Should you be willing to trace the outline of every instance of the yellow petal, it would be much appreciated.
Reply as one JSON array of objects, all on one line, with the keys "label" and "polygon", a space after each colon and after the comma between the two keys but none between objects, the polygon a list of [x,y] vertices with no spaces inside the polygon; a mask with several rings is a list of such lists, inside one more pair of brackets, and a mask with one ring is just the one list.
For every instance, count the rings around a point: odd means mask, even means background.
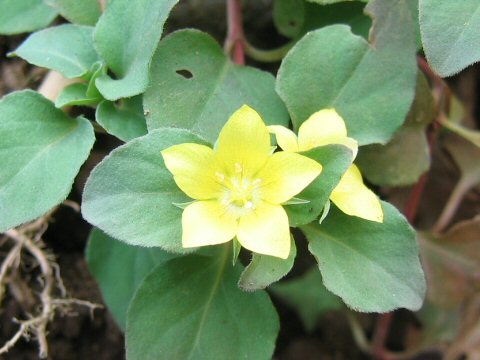
[{"label": "yellow petal", "polygon": [[225,207],[215,200],[208,201],[197,201],[187,206],[183,212],[182,217],[182,246],[186,248],[219,244],[227,242],[234,237],[237,229],[237,221],[233,215],[226,211]]},{"label": "yellow petal", "polygon": [[237,238],[241,245],[247,249],[260,254],[275,256],[283,259],[287,258],[290,252],[290,233],[288,219],[286,212],[281,205],[273,205],[262,202],[257,205],[255,210],[248,214],[241,217],[238,224]]},{"label": "yellow petal", "polygon": [[213,150],[207,146],[190,143],[175,145],[166,149],[161,152],[167,169],[174,175],[174,179],[179,188],[190,197],[194,199],[203,200],[211,199],[217,196],[223,187],[217,181],[215,175],[216,171],[215,162],[215,155]]},{"label": "yellow petal", "polygon": [[274,134],[277,142],[281,149],[288,152],[298,152],[299,150],[298,146],[297,137],[294,132],[289,129],[279,125],[273,125],[268,127],[269,132]]},{"label": "yellow petal", "polygon": [[334,109],[324,109],[313,114],[300,126],[298,134],[298,142],[300,151],[305,151],[320,146],[331,144],[337,144],[342,139],[347,137],[347,130],[344,121]]},{"label": "yellow petal", "polygon": [[263,168],[256,176],[260,182],[260,197],[264,200],[274,204],[280,204],[287,201],[300,192],[306,187],[321,173],[322,167],[319,163],[300,154],[287,152],[277,152],[271,156]]},{"label": "yellow petal", "polygon": [[369,189],[364,185],[361,174],[356,165],[352,164],[351,166],[343,176],[341,180],[332,193],[330,198],[338,208],[348,215],[356,216],[368,220],[378,222],[383,222],[383,211],[378,197]]},{"label": "yellow petal", "polygon": [[223,128],[220,133],[217,145],[217,158],[229,176],[241,173],[245,176],[251,176],[257,172],[263,165],[271,154],[270,136],[267,128],[260,116],[257,112],[248,106],[244,105],[232,115]]}]

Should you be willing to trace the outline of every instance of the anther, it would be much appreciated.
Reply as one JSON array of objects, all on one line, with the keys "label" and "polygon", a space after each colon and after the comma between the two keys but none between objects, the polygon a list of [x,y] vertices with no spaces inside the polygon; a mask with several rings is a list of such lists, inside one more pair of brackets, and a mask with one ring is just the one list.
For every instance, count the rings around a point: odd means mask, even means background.
[{"label": "anther", "polygon": [[218,172],[215,172],[216,179],[220,182],[223,183],[225,179],[225,175],[217,171]]},{"label": "anther", "polygon": [[237,163],[234,164],[236,174],[237,173],[242,173],[243,169],[241,164],[237,162]]}]

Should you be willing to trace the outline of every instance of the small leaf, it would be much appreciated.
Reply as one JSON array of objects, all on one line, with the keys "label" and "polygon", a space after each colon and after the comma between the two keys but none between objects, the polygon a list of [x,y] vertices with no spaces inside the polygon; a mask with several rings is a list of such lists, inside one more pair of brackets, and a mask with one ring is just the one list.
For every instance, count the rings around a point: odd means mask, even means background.
[{"label": "small leaf", "polygon": [[144,96],[144,107],[148,113],[147,122],[148,130],[169,126],[191,129],[212,142],[216,140],[221,129],[230,116],[244,104],[251,106],[260,114],[265,122],[270,125],[274,124],[287,125],[289,121],[288,114],[281,100],[275,92],[274,86],[275,82],[272,75],[254,68],[239,66],[230,61],[216,41],[207,34],[194,30],[182,30],[174,33],[162,40],[152,61],[150,72],[151,82]]},{"label": "small leaf", "polygon": [[281,259],[277,257],[253,253],[251,262],[245,269],[240,278],[239,283],[240,288],[246,291],[253,291],[265,288],[287,275],[293,267],[296,254],[296,247],[293,238],[291,240],[291,248],[290,253],[287,259]]},{"label": "small leaf", "polygon": [[323,286],[321,274],[316,266],[300,277],[287,281],[283,281],[279,283],[272,285],[270,289],[274,295],[278,297],[297,311],[307,331],[313,331],[318,321],[326,312],[334,310],[342,310],[344,305],[340,298],[333,294]]},{"label": "small leaf", "polygon": [[480,286],[480,241],[480,216],[470,220],[459,223],[443,235],[437,235],[421,232],[419,238],[420,242],[422,259],[428,284],[428,297],[430,302],[441,307],[452,307],[457,306],[470,295]]},{"label": "small leaf", "polygon": [[45,0],[46,3],[55,9],[65,18],[71,22],[76,24],[83,25],[94,25],[97,21],[101,14],[100,4],[100,0]]},{"label": "small leaf", "polygon": [[357,1],[346,1],[328,5],[320,5],[299,0],[276,0],[274,4],[274,21],[277,28],[281,34],[294,39],[299,39],[308,32],[316,29],[335,24],[342,24],[349,25],[353,33],[361,36],[367,39],[372,19],[363,13],[365,4]]},{"label": "small leaf", "polygon": [[0,102],[0,137],[2,141],[0,158],[0,232],[36,218],[64,200],[69,193],[73,182],[81,166],[88,156],[95,139],[93,129],[88,120],[82,118],[72,119],[59,109],[55,108],[54,104],[36,92],[26,90],[7,95]]},{"label": "small leaf", "polygon": [[86,254],[89,269],[94,276],[98,283],[102,292],[103,299],[120,327],[124,330],[126,325],[127,308],[138,286],[146,275],[157,265],[173,258],[173,255],[165,252],[157,248],[147,248],[130,246],[107,235],[97,228],[93,228],[90,234]]},{"label": "small leaf", "polygon": [[9,35],[34,31],[46,27],[54,20],[57,15],[57,12],[42,1],[36,0],[1,0],[0,23],[0,34],[5,35]]},{"label": "small leaf", "polygon": [[308,33],[290,51],[281,64],[277,79],[277,91],[285,102],[292,118],[293,124],[297,128],[313,113],[325,108],[334,108],[345,120],[349,136],[354,138],[362,145],[373,143],[386,143],[404,120],[414,97],[417,68],[415,54],[415,36],[410,9],[403,0],[387,1],[371,0],[365,10],[373,16],[374,21],[369,44],[363,38],[353,35],[348,27],[343,25],[334,25]]},{"label": "small leaf", "polygon": [[118,78],[114,79],[107,75],[98,78],[96,84],[99,90],[107,100],[115,100],[140,94],[145,90],[149,81],[148,68],[163,31],[164,24],[171,10],[178,0],[138,0],[134,1],[128,0],[117,0],[110,2],[97,24],[95,31],[95,46],[101,56]]},{"label": "small leaf", "polygon": [[296,196],[309,202],[308,203],[291,205],[286,205],[285,208],[289,218],[290,226],[295,227],[307,224],[316,219],[321,213],[333,190],[339,182],[342,176],[351,164],[353,155],[350,149],[341,145],[325,145],[327,146],[318,147],[301,154],[319,162],[322,166],[322,172],[309,186]]},{"label": "small leaf", "polygon": [[343,299],[347,305],[357,311],[368,312],[385,312],[400,308],[417,310],[421,307],[425,291],[425,281],[418,257],[418,247],[413,230],[402,215],[390,204],[382,202],[384,213],[384,223],[378,223],[347,215],[333,207],[324,222],[320,226],[315,222],[302,228],[309,241],[309,248],[317,260],[326,288]]},{"label": "small leaf", "polygon": [[88,89],[88,84],[82,83],[75,83],[68,86],[63,90],[55,101],[55,105],[57,108],[61,108],[65,106],[78,105],[94,105],[103,99],[97,97],[89,98],[86,93]]},{"label": "small leaf", "polygon": [[96,114],[96,121],[109,133],[117,137],[123,141],[129,141],[137,137],[147,134],[147,127],[145,117],[143,113],[142,100],[142,96],[137,96],[132,98],[122,99],[120,105],[117,105],[113,102],[105,100],[97,107]]},{"label": "small leaf", "polygon": [[480,48],[478,45],[478,29],[480,26],[480,3],[476,0],[464,0],[459,2],[430,0],[419,0],[420,27],[423,45],[428,62],[432,67],[440,76],[444,77],[453,75],[470,65],[480,60]]},{"label": "small leaf", "polygon": [[170,172],[166,169],[161,152],[165,148],[182,143],[206,143],[197,136],[185,130],[164,128],[152,132],[145,136],[135,139],[124,145],[117,148],[93,170],[85,186],[82,205],[82,213],[85,219],[111,236],[132,245],[151,247],[156,246],[172,252],[187,252],[181,245],[181,236],[182,230],[181,219],[182,211],[172,203],[183,203],[191,200],[177,187]]},{"label": "small leaf", "polygon": [[135,295],[128,312],[126,338],[127,358],[131,360],[164,359],[228,360],[252,359],[257,360],[267,360],[272,358],[275,341],[279,328],[278,316],[267,294],[263,291],[248,293],[242,291],[235,285],[242,270],[241,264],[231,267],[231,246],[223,246],[215,257],[207,257],[191,255],[171,260],[158,266],[146,277]]},{"label": "small leaf", "polygon": [[416,183],[422,174],[430,168],[430,157],[429,146],[426,135],[426,128],[436,115],[431,91],[425,76],[418,73],[416,97],[406,121],[387,145],[369,145],[361,148],[357,161],[362,170],[362,174],[371,182],[378,185],[403,186]]},{"label": "small leaf", "polygon": [[54,70],[59,72],[68,78],[85,77],[89,72],[94,63],[98,61],[98,56],[93,46],[93,28],[85,26],[81,26],[66,24],[39,31],[29,36],[12,54],[20,57],[32,64]]}]

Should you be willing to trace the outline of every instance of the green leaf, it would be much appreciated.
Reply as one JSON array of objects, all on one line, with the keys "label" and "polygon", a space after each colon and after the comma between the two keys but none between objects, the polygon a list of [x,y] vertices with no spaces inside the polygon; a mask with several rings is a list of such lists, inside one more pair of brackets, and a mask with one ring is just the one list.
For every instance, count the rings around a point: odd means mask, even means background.
[{"label": "green leaf", "polygon": [[419,0],[405,0],[407,5],[410,9],[410,13],[412,17],[413,24],[415,32],[416,43],[416,47],[417,51],[421,50],[422,48],[422,44],[420,28],[419,17]]},{"label": "green leaf", "polygon": [[127,310],[129,304],[138,286],[148,273],[157,265],[170,259],[174,256],[157,248],[147,248],[130,246],[107,235],[97,228],[93,228],[90,234],[86,251],[86,256],[90,272],[94,275],[101,289],[103,298],[108,308],[121,328],[125,331]]},{"label": "green leaf", "polygon": [[96,114],[96,121],[109,133],[126,142],[140,136],[147,134],[147,127],[142,105],[142,96],[137,96],[132,98],[123,99],[119,105],[109,101],[104,101],[97,107]]},{"label": "green leaf", "polygon": [[347,215],[333,207],[322,224],[313,223],[302,228],[309,241],[309,249],[317,259],[326,288],[343,299],[347,305],[357,311],[368,312],[386,312],[399,308],[417,310],[421,307],[425,291],[425,281],[418,255],[418,247],[413,230],[402,215],[390,204],[382,202],[384,214],[384,223],[378,223]]},{"label": "green leaf", "polygon": [[95,62],[99,61],[98,56],[93,46],[93,28],[91,27],[66,24],[39,31],[29,36],[12,55],[18,56],[35,65],[58,71],[68,78],[85,77]]},{"label": "green leaf", "polygon": [[67,196],[80,167],[88,156],[95,139],[93,129],[89,122],[82,118],[72,119],[39,94],[30,90],[8,94],[0,102],[0,136],[1,140],[0,155],[0,232],[36,218],[64,200]]},{"label": "green leaf", "polygon": [[273,17],[275,25],[281,35],[291,38],[297,38],[301,33],[305,19],[305,4],[304,0],[274,0]]},{"label": "green leaf", "polygon": [[0,0],[0,34],[5,35],[9,35],[34,31],[48,26],[55,18],[57,16],[57,12],[42,1],[36,0]]},{"label": "green leaf", "polygon": [[371,44],[367,43],[363,38],[353,35],[348,27],[343,25],[334,25],[307,34],[295,46],[284,59],[280,68],[277,79],[277,91],[287,105],[296,129],[313,113],[324,108],[335,108],[346,122],[349,136],[353,137],[362,145],[373,143],[386,143],[404,120],[414,97],[417,68],[415,54],[415,37],[410,10],[404,0],[385,1],[373,0],[366,6],[366,11],[374,17],[374,23],[370,38]]},{"label": "green leaf", "polygon": [[223,359],[236,360],[244,359],[261,360],[271,359],[279,327],[278,316],[267,294],[263,291],[248,293],[242,291],[235,285],[242,270],[241,264],[231,267],[231,246],[223,246],[218,256],[212,258],[195,255],[191,255],[171,260],[156,267],[141,284],[132,302],[128,312],[126,339],[127,356],[128,360],[163,359],[219,360]]},{"label": "green leaf", "polygon": [[230,116],[244,104],[248,104],[258,112],[267,124],[287,125],[289,121],[288,114],[281,100],[275,92],[273,75],[256,69],[237,65],[229,60],[215,40],[206,34],[195,30],[177,31],[162,40],[151,64],[151,82],[144,96],[144,108],[148,112],[147,123],[149,130],[166,126],[185,128],[197,132],[211,142],[215,141],[221,129]]},{"label": "green leaf", "polygon": [[321,274],[316,266],[303,275],[297,278],[272,285],[270,289],[273,294],[278,297],[297,311],[307,331],[313,331],[317,323],[326,312],[333,310],[342,310],[344,305],[340,298],[334,295],[323,286]]},{"label": "green leaf", "polygon": [[419,0],[420,27],[424,49],[428,62],[439,75],[444,77],[453,75],[468,66],[480,60],[480,48],[478,45],[478,29],[480,26],[480,4],[477,0],[449,1],[425,0]]},{"label": "green leaf", "polygon": [[275,25],[281,34],[294,39],[299,39],[308,32],[319,28],[334,24],[342,24],[349,25],[353,33],[361,36],[367,39],[371,23],[371,18],[364,14],[363,10],[365,6],[363,3],[350,1],[323,6],[317,4],[305,2],[304,0],[276,0],[274,3],[274,14],[273,14]]},{"label": "green leaf", "polygon": [[239,287],[246,291],[253,291],[265,288],[287,275],[293,267],[295,258],[297,253],[294,239],[291,237],[291,248],[290,253],[287,259],[281,259],[276,257],[254,253],[251,261],[242,274],[239,281]]},{"label": "green leaf", "polygon": [[187,252],[181,246],[181,235],[182,231],[181,218],[182,211],[173,203],[183,203],[190,200],[176,185],[170,172],[166,169],[161,154],[162,150],[171,146],[182,143],[206,143],[197,136],[186,130],[165,128],[154,131],[143,137],[135,139],[128,143],[116,149],[93,170],[86,184],[83,196],[82,213],[85,219],[113,237],[129,244],[149,247],[156,246],[172,252]]},{"label": "green leaf", "polygon": [[419,237],[421,249],[422,260],[428,282],[428,298],[430,302],[438,306],[451,308],[458,306],[478,289],[480,285],[480,241],[480,216],[470,220],[459,223],[442,236],[428,233],[421,233]]},{"label": "green leaf", "polygon": [[357,161],[362,170],[362,174],[371,182],[378,185],[403,186],[416,183],[422,174],[430,168],[430,155],[429,146],[426,135],[426,128],[436,115],[432,93],[424,75],[419,73],[415,100],[405,123],[386,145],[369,145],[361,148]]},{"label": "green leaf", "polygon": [[285,205],[284,207],[288,214],[290,226],[296,227],[307,224],[316,219],[322,211],[333,190],[339,182],[342,176],[351,164],[353,155],[350,149],[341,145],[334,144],[315,148],[301,154],[319,162],[323,167],[320,175],[305,189],[301,193],[297,195],[298,198],[308,200],[308,203],[291,205]]},{"label": "green leaf", "polygon": [[171,10],[178,0],[138,0],[134,1],[128,0],[117,0],[110,2],[97,24],[95,31],[95,46],[101,56],[118,78],[114,79],[107,75],[100,77],[96,83],[98,88],[104,97],[109,100],[115,100],[140,94],[145,90],[149,81],[148,72],[149,65],[162,33],[164,24]]},{"label": "green leaf", "polygon": [[88,97],[86,93],[88,89],[88,84],[82,83],[75,83],[68,86],[63,90],[55,101],[55,105],[57,108],[61,108],[65,106],[78,105],[94,105],[103,99],[100,97]]},{"label": "green leaf", "polygon": [[101,14],[100,4],[100,0],[45,0],[46,3],[58,11],[60,14],[62,16],[71,22],[76,24],[83,25],[95,25],[97,21]]}]

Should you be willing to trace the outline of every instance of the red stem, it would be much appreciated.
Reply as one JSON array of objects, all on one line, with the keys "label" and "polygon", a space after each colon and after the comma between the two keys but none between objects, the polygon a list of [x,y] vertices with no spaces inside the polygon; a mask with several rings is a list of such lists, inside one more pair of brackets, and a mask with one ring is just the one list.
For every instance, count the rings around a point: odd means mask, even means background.
[{"label": "red stem", "polygon": [[244,40],[244,35],[242,19],[241,4],[241,0],[227,0],[227,10],[228,32],[227,36],[226,45],[228,51],[232,50],[232,57],[234,62],[240,65],[245,65]]},{"label": "red stem", "polygon": [[[375,359],[380,360],[384,360],[388,359],[387,349],[385,348],[385,344],[391,325],[394,313],[390,311],[390,313],[381,314],[377,321],[372,343],[372,354]],[[428,177],[428,172],[421,176],[419,180],[412,190],[404,210],[405,216],[410,224],[414,223],[422,195],[423,194]],[[424,73],[428,76],[435,85],[435,86],[443,91],[447,88],[444,80],[433,71],[423,57],[417,56],[419,66]],[[436,141],[438,130],[440,126],[439,122],[434,122],[430,128],[427,136],[428,140],[430,154],[432,153],[432,149]]]},{"label": "red stem", "polygon": [[376,325],[375,331],[373,336],[372,345],[372,354],[375,359],[380,360],[386,360],[386,351],[385,344],[389,331],[391,323],[392,322],[394,313],[390,311],[390,313],[381,314],[378,319]]}]

